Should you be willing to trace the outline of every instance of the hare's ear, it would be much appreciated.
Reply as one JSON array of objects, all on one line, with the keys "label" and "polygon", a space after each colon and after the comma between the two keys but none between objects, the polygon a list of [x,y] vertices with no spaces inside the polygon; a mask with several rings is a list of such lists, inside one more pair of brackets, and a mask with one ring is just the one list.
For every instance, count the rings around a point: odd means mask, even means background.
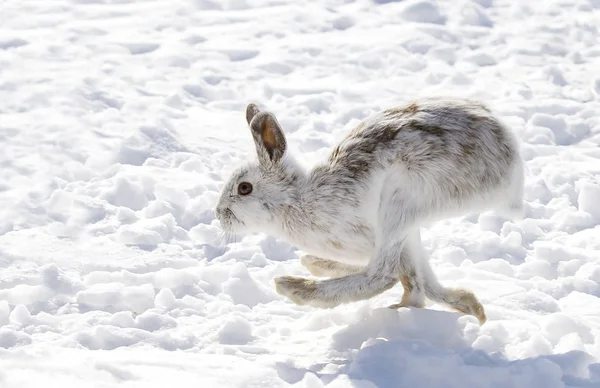
[{"label": "hare's ear", "polygon": [[255,104],[251,103],[247,106],[246,111],[246,118],[248,125],[250,125],[254,116],[260,112],[260,110],[258,106]]},{"label": "hare's ear", "polygon": [[284,133],[275,116],[268,112],[261,112],[255,104],[249,104],[246,110],[246,117],[248,122],[254,139],[259,160],[261,164],[267,164],[278,163],[286,152],[287,145]]}]

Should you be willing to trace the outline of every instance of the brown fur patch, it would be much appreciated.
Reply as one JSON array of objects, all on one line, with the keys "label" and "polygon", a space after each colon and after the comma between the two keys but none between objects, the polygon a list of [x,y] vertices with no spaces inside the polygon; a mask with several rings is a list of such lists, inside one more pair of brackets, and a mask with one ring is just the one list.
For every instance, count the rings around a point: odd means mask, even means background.
[{"label": "brown fur patch", "polygon": [[410,103],[409,105],[403,106],[388,109],[383,111],[385,115],[391,118],[399,118],[402,116],[408,116],[416,114],[421,108],[415,103]]},{"label": "brown fur patch", "polygon": [[341,168],[338,174],[349,174],[352,180],[360,179],[373,170],[374,164],[378,162],[377,158],[375,154],[377,150],[391,147],[391,142],[395,139],[401,129],[395,126],[386,126],[376,131],[372,131],[368,133],[363,132],[366,128],[364,123],[361,123],[352,131],[347,138],[332,151],[329,158],[329,162],[333,168]]},{"label": "brown fur patch", "polygon": [[475,155],[476,151],[476,145],[474,142],[466,143],[468,142],[464,142],[460,144],[460,145],[463,156],[471,156]]},{"label": "brown fur patch", "polygon": [[272,122],[271,118],[266,118],[263,122],[263,126],[261,136],[262,134],[262,139],[264,143],[268,150],[277,147],[278,141],[276,135],[276,129]]},{"label": "brown fur patch", "polygon": [[419,111],[419,107],[416,103],[412,103],[410,104],[403,110],[407,113],[413,114]]},{"label": "brown fur patch", "polygon": [[433,125],[423,124],[423,122],[415,120],[409,122],[407,127],[410,129],[425,132],[429,134],[434,135],[438,137],[441,137],[447,134],[447,130],[437,125]]},{"label": "brown fur patch", "polygon": [[409,277],[403,274],[400,278],[401,283],[404,289],[404,291],[401,302],[401,305],[406,306],[407,306],[409,301],[409,297],[411,294],[413,290],[413,285]]},{"label": "brown fur patch", "polygon": [[404,289],[404,292],[402,298],[401,303],[393,306],[399,306],[395,308],[404,307],[423,307],[423,305],[416,305],[410,298],[416,286],[415,279],[416,274],[414,272],[409,275],[400,275],[400,281]]},{"label": "brown fur patch", "polygon": [[412,103],[407,106],[403,108],[403,113],[412,115],[413,114],[417,113],[419,111],[419,107],[416,103]]},{"label": "brown fur patch", "polygon": [[339,249],[343,249],[343,245],[338,241],[334,240],[330,240],[330,243],[334,248]]}]

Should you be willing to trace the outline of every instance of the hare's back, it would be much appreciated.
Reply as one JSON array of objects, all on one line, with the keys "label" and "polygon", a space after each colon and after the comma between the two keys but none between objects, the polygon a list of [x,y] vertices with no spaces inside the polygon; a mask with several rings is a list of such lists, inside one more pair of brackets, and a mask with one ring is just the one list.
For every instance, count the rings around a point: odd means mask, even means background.
[{"label": "hare's back", "polygon": [[434,180],[442,184],[454,186],[453,190],[468,189],[455,187],[458,183],[468,186],[472,189],[480,189],[481,185],[492,186],[501,184],[507,179],[519,158],[515,138],[498,119],[494,117],[486,106],[476,101],[457,99],[424,99],[399,107],[383,111],[367,119],[351,132],[334,150],[330,158],[331,163],[339,167],[340,171],[349,171],[359,178],[377,170],[384,169],[394,165],[401,165],[406,172],[422,179]]}]

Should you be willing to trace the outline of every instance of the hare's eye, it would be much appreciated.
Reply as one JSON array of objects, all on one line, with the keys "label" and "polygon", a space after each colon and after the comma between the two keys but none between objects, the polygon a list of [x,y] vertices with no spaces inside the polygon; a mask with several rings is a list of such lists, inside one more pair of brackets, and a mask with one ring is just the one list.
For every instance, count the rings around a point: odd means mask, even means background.
[{"label": "hare's eye", "polygon": [[252,185],[250,183],[246,182],[241,182],[238,186],[238,194],[243,195],[247,195],[251,193],[253,189]]}]

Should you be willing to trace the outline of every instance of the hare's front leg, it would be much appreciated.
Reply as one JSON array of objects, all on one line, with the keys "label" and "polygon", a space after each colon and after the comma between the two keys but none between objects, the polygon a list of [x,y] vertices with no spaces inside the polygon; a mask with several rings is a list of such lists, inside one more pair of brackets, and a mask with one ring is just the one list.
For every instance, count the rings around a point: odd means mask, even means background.
[{"label": "hare's front leg", "polygon": [[404,289],[401,302],[388,307],[395,309],[402,307],[417,307],[421,308],[425,306],[425,289],[421,263],[419,263],[420,256],[419,255],[421,242],[418,227],[414,232],[410,233],[406,240],[402,255],[401,262],[406,264],[405,270],[400,273],[400,281]]},{"label": "hare's front leg", "polygon": [[322,277],[336,278],[353,274],[360,273],[364,268],[363,266],[353,265],[343,263],[331,260],[321,258],[308,254],[300,257],[300,261],[303,266],[308,269],[311,274],[315,276]]},{"label": "hare's front leg", "polygon": [[325,308],[331,308],[337,305],[371,298],[394,286],[401,279],[411,279],[411,288],[407,298],[407,305],[422,305],[424,289],[419,277],[419,267],[415,264],[411,255],[403,252],[409,230],[405,227],[413,222],[407,222],[406,214],[415,214],[414,210],[410,212],[403,212],[401,208],[387,206],[380,209],[380,224],[377,230],[376,248],[373,256],[369,263],[361,272],[338,278],[320,281],[288,276],[279,277],[275,279],[277,291],[297,304]]},{"label": "hare's front leg", "polygon": [[[399,279],[404,288],[404,292],[401,303],[390,306],[390,308],[411,307],[423,307],[425,300],[422,276],[419,265],[414,260],[419,256],[414,254],[415,250],[413,236],[409,236],[405,245],[400,254],[400,263],[403,263],[400,275],[394,283],[395,284]],[[276,279],[277,289],[279,293],[289,298],[297,304],[306,304],[313,305],[317,307],[329,307],[307,302],[312,299],[316,291],[318,282],[313,280],[286,276]],[[360,274],[365,269],[362,267],[349,265],[329,260],[323,259],[310,255],[301,256],[301,262],[314,276],[342,277],[350,275]],[[386,287],[381,292],[385,291]]]},{"label": "hare's front leg", "polygon": [[320,281],[290,276],[279,277],[275,279],[277,292],[287,297],[295,303],[301,305],[309,305],[314,307],[331,308],[338,305],[371,298],[394,286],[401,279],[410,279],[411,288],[404,299],[406,306],[423,306],[423,288],[420,282],[416,280],[417,270],[407,254],[402,255],[404,240],[402,241],[390,244],[378,250],[378,252],[361,272],[337,278]]}]

